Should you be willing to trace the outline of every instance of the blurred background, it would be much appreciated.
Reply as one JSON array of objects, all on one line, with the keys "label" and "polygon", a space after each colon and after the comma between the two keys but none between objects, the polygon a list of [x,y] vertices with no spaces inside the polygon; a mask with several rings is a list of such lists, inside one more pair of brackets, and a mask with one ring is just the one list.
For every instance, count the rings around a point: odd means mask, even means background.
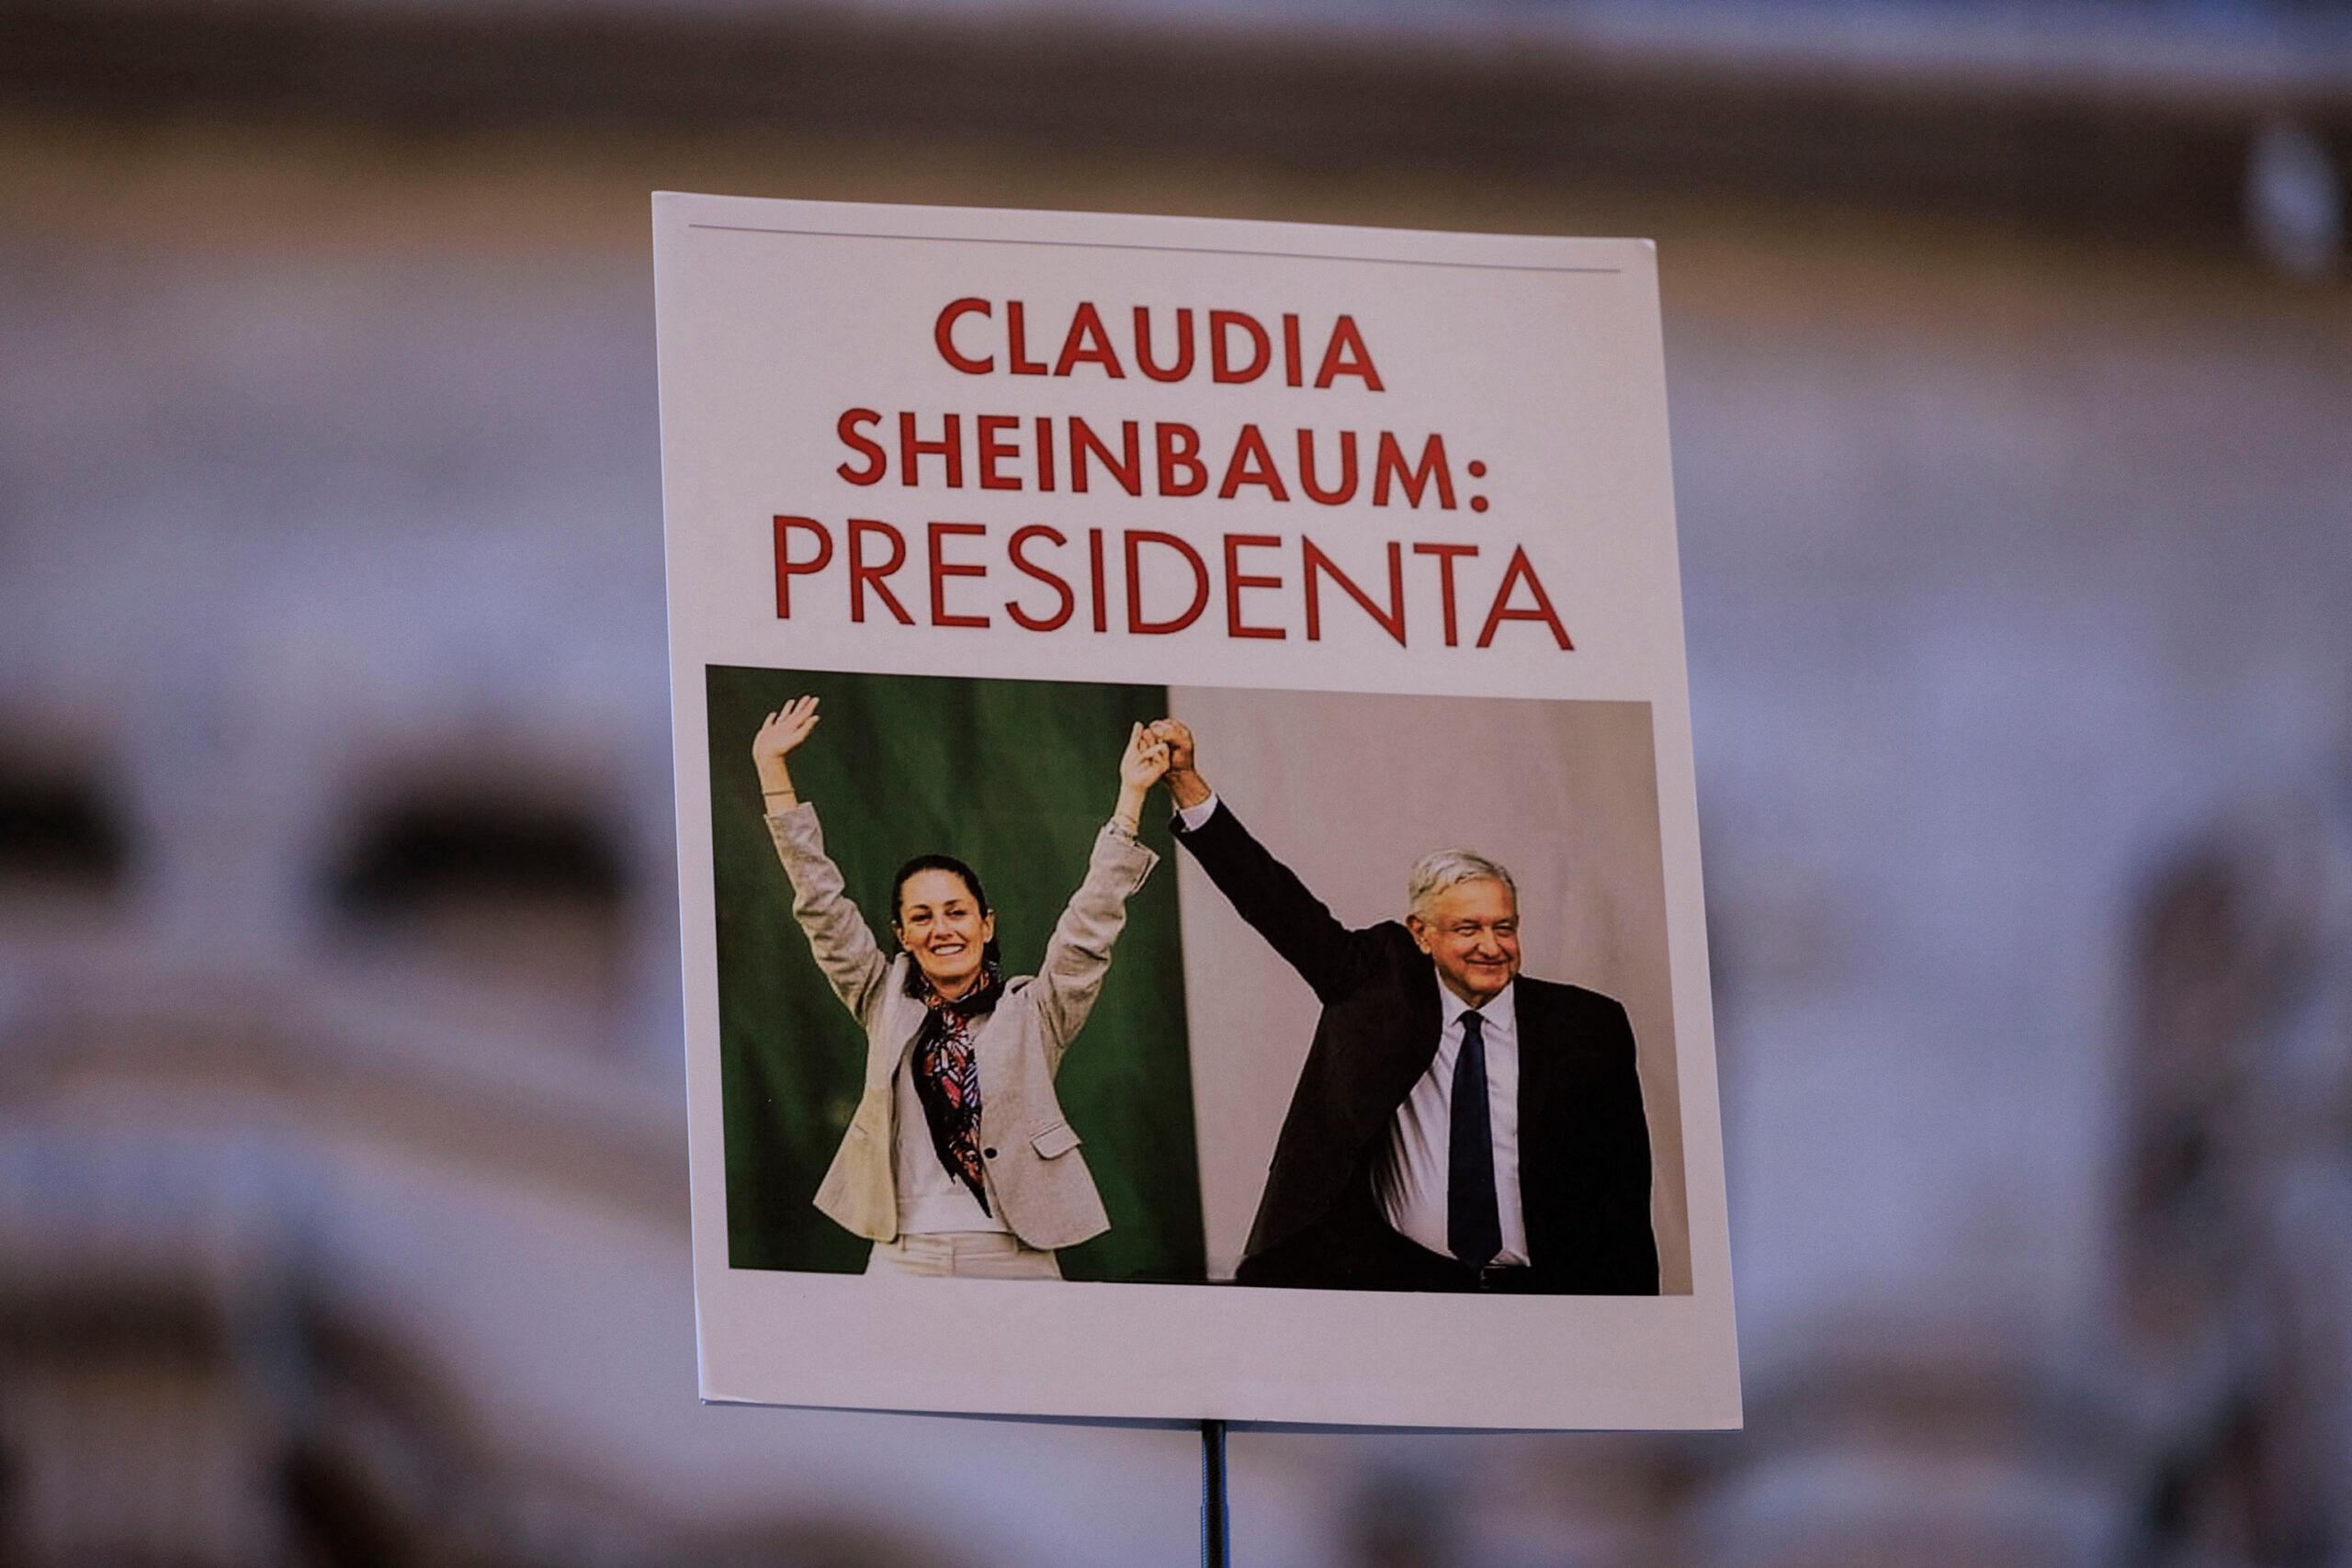
[{"label": "blurred background", "polygon": [[1196,1557],[1197,1447],[1190,1434],[697,1406],[688,1273],[647,193],[652,190],[1094,209],[1657,238],[1661,258],[1748,1429],[1715,1438],[1241,1435],[1232,1443],[1236,1555],[1261,1564],[2352,1564],[2352,15],[2326,0],[1385,0],[1376,3],[678,0],[11,0],[0,9],[0,1563],[1186,1563]]}]

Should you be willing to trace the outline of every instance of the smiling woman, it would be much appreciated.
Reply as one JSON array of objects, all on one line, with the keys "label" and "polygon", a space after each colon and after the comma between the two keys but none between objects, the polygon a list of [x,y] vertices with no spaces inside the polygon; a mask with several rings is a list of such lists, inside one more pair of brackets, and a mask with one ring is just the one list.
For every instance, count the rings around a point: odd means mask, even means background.
[{"label": "smiling woman", "polygon": [[965,997],[978,980],[984,964],[993,966],[1001,961],[995,935],[995,918],[976,873],[960,860],[941,853],[917,856],[901,867],[894,882],[892,926],[900,944],[915,956],[918,965],[907,976],[910,990],[924,986],[951,1001]]},{"label": "smiling woman", "polygon": [[1057,920],[1036,975],[1008,978],[1002,971],[995,913],[975,871],[957,858],[933,852],[905,863],[892,882],[890,929],[901,951],[886,957],[826,851],[813,804],[802,799],[788,761],[818,728],[820,697],[804,694],[766,714],[751,746],[771,838],[793,889],[792,913],[832,992],[865,1033],[865,1072],[856,1108],[813,1201],[842,1228],[872,1242],[867,1272],[1002,1278],[1061,1278],[1057,1251],[1100,1236],[1112,1224],[1055,1086],[1064,1055],[1095,1008],[1133,896],[1159,859],[1137,840],[1145,795],[1168,768],[1168,748],[1133,723],[1117,770],[1117,805],[1095,839],[1084,878]]}]

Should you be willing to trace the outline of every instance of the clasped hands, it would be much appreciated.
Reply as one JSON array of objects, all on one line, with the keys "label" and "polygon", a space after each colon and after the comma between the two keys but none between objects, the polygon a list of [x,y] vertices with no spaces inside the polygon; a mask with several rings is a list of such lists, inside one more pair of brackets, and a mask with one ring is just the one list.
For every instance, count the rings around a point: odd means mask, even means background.
[{"label": "clasped hands", "polygon": [[1117,818],[1131,833],[1139,820],[1143,795],[1152,783],[1165,781],[1177,810],[1187,809],[1211,798],[1212,790],[1197,770],[1195,741],[1190,728],[1173,717],[1163,717],[1147,725],[1133,726],[1127,750],[1121,765],[1122,790]]},{"label": "clasped hands", "polygon": [[1197,769],[1193,733],[1182,722],[1171,717],[1163,717],[1144,728],[1147,733],[1163,747],[1168,756],[1163,774],[1172,800],[1179,810],[1189,808],[1208,799],[1212,791]]}]

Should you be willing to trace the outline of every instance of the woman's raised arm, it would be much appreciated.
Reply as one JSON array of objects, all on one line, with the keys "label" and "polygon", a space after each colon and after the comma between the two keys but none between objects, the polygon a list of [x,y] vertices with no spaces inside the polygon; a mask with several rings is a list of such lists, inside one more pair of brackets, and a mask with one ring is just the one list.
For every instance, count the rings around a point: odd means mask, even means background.
[{"label": "woman's raised arm", "polygon": [[1136,838],[1146,794],[1168,769],[1166,744],[1138,725],[1134,727],[1118,767],[1119,791],[1113,817],[1096,840],[1086,876],[1057,921],[1035,985],[1047,1045],[1049,1069],[1057,1069],[1061,1055],[1091,1013],[1110,964],[1113,945],[1125,924],[1125,901],[1141,885],[1158,858]]},{"label": "woman's raised arm", "polygon": [[1118,767],[1120,787],[1112,819],[1131,838],[1140,829],[1141,811],[1150,788],[1168,772],[1170,754],[1168,743],[1138,723],[1131,727],[1131,734]]},{"label": "woman's raised arm", "polygon": [[818,722],[818,698],[803,695],[766,716],[752,743],[771,837],[794,890],[793,915],[809,942],[811,952],[841,1002],[864,1024],[881,1001],[888,964],[866,922],[847,894],[840,871],[826,854],[814,807],[798,799],[786,760],[808,737]]}]

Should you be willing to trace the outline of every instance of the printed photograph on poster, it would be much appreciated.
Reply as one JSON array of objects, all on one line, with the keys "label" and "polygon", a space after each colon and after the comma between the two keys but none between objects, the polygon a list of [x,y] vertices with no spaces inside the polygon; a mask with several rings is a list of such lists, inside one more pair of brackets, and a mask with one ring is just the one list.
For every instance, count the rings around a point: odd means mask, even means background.
[{"label": "printed photograph on poster", "polygon": [[[1654,255],[1646,243],[658,196],[654,228],[700,1391],[710,1400],[1086,1418],[1542,1429],[1736,1427],[1739,1395]],[[957,1354],[910,1356],[947,1329]]]},{"label": "printed photograph on poster", "polygon": [[[1557,1294],[1689,1293],[1690,1268],[1650,718],[1645,705],[1222,691],[712,668],[707,679],[730,1267],[847,1272]],[[1455,1103],[1483,1132],[1482,1210],[1454,1189]],[[1338,837],[1329,827],[1366,773],[1380,776],[1385,803]],[[1382,1122],[1367,1170],[1340,1125]],[[1466,791],[1451,759],[1477,754],[1492,776]],[[1487,1092],[1451,1099],[1473,1071]]]}]

